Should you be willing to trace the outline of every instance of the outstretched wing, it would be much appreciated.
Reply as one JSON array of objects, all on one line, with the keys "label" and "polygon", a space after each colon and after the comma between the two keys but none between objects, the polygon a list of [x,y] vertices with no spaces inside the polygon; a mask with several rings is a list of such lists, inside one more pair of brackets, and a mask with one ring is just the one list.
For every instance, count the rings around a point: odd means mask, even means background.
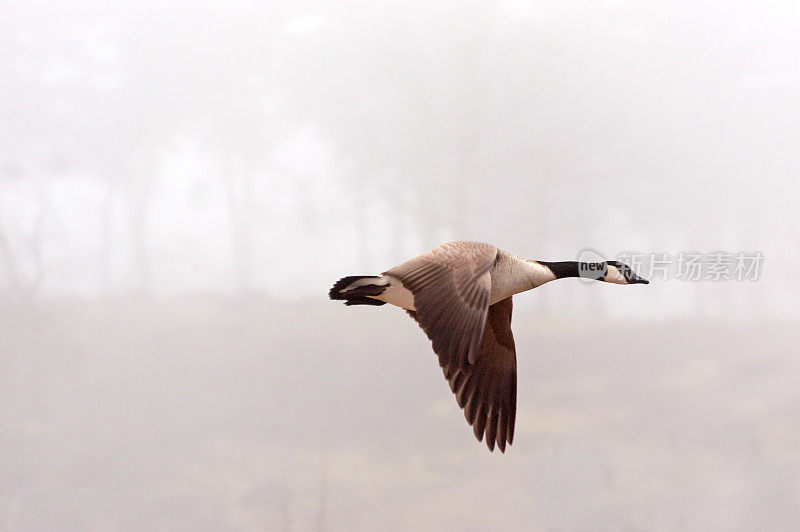
[{"label": "outstretched wing", "polygon": [[[511,328],[512,298],[508,297],[489,307],[485,327],[474,364],[449,362],[440,356],[440,364],[460,407],[464,409],[465,417],[473,428],[476,438],[481,441],[485,433],[487,446],[493,451],[495,443],[503,453],[507,444],[513,443],[516,408],[516,394],[517,390],[515,345]],[[417,314],[413,311],[406,311],[416,320],[422,325]]]},{"label": "outstretched wing", "polygon": [[497,256],[497,250],[494,245],[478,242],[463,241],[445,244],[385,272],[401,281],[404,287],[413,293],[416,319],[432,342],[434,350],[439,356],[442,367],[457,367],[462,364],[475,362],[484,328],[491,291],[491,271]]}]

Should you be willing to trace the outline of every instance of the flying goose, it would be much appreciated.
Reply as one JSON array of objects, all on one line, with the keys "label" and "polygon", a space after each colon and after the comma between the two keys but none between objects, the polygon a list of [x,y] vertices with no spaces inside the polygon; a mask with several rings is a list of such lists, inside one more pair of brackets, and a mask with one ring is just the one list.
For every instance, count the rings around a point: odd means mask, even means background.
[{"label": "flying goose", "polygon": [[485,433],[487,446],[492,452],[496,443],[502,453],[513,442],[516,407],[516,353],[511,326],[512,296],[540,286],[552,280],[568,277],[583,277],[616,284],[647,284],[648,280],[638,277],[628,265],[613,261],[596,263],[576,262],[549,262],[524,259],[487,243],[471,241],[458,241],[441,245],[377,276],[347,276],[336,282],[329,292],[330,300],[344,300],[345,305],[383,305],[387,303],[403,308],[420,326],[431,341],[445,377],[477,439],[481,441]]}]

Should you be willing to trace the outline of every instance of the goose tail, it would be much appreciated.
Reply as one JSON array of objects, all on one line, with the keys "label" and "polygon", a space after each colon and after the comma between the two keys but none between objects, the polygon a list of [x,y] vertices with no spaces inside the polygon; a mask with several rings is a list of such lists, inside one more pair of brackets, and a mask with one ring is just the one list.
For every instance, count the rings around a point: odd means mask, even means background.
[{"label": "goose tail", "polygon": [[343,300],[347,306],[354,305],[370,305],[379,306],[387,303],[373,298],[385,292],[389,285],[388,280],[381,276],[348,276],[337,281],[329,291],[329,298],[332,300]]}]

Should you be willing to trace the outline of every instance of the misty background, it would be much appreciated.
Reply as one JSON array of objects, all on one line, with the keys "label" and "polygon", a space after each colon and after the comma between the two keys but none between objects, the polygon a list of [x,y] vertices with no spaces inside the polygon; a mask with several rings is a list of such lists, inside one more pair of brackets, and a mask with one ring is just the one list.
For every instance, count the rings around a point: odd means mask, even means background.
[{"label": "misty background", "polygon": [[[0,529],[305,529],[792,530],[800,518],[800,360],[797,356],[800,162],[800,7],[793,3],[478,2],[26,2],[7,0],[0,5],[0,420]],[[484,240],[529,259],[573,260],[587,247],[612,258],[622,253],[742,252],[763,254],[758,280],[714,282],[656,278],[645,288],[561,280],[515,298],[514,330],[518,352],[519,398],[515,443],[505,455],[490,452],[471,435],[422,332],[399,308],[345,308],[326,299],[330,285],[344,275],[378,273],[447,240]]]}]

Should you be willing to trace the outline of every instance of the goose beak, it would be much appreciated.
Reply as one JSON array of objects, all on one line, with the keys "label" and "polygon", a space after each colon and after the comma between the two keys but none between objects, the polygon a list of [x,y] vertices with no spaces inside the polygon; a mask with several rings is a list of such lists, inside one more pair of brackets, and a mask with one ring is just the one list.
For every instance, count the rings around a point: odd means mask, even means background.
[{"label": "goose beak", "polygon": [[628,284],[649,284],[649,282],[647,279],[641,278],[637,276],[636,278],[630,280]]}]

